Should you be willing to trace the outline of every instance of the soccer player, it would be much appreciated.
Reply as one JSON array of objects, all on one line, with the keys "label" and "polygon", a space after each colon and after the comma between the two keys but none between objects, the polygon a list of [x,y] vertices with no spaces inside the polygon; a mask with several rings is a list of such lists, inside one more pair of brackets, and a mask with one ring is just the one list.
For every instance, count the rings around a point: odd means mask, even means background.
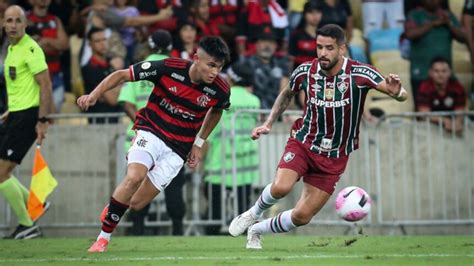
[{"label": "soccer player", "polygon": [[[139,82],[132,82],[126,83],[126,87],[122,88],[118,98],[118,102],[122,103],[126,113],[131,120],[131,122],[127,130],[127,134],[125,142],[125,150],[129,149],[135,136],[135,131],[132,129],[136,120],[136,116],[137,110],[145,107],[149,97],[155,85],[148,81],[141,81]],[[167,212],[172,222],[172,235],[183,235],[183,219],[185,215],[185,203],[183,197],[183,187],[186,182],[183,168],[164,191],[165,195],[165,201]],[[172,35],[167,31],[162,29],[158,29],[150,35],[147,42],[150,52],[145,61],[153,61],[162,60],[168,58],[172,48]],[[143,235],[145,231],[144,221],[150,209],[150,204],[148,204],[139,211],[130,211],[129,217],[133,224],[129,232],[133,235]]]},{"label": "soccer player", "polygon": [[[306,108],[302,118],[295,121],[283,155],[280,161],[273,183],[266,186],[254,206],[242,214],[234,218],[228,230],[232,236],[237,236],[247,230],[247,249],[261,249],[261,235],[267,233],[280,233],[287,232],[309,223],[312,218],[324,205],[334,191],[336,184],[346,167],[350,153],[358,148],[358,137],[360,120],[364,109],[364,101],[369,89],[373,88],[394,98],[399,101],[406,101],[407,93],[402,87],[398,75],[390,74],[385,78],[373,67],[344,57],[346,50],[346,39],[342,28],[333,24],[328,24],[317,30],[317,59],[300,65],[291,76],[289,86],[280,93],[273,106],[270,115],[262,125],[253,129],[251,137],[257,140],[261,135],[269,133],[275,120],[282,114],[295,94],[302,90],[306,93]],[[264,211],[268,209],[291,191],[294,185],[301,178],[305,181],[301,197],[294,208],[280,213],[272,218],[257,222]]]},{"label": "soccer player", "polygon": [[137,113],[135,125],[137,132],[134,142],[128,152],[128,164],[127,173],[124,179],[115,190],[108,205],[104,210],[105,214],[102,225],[102,229],[95,243],[89,248],[89,252],[101,252],[105,251],[113,231],[128,208],[138,210],[142,208],[167,187],[180,170],[186,160],[189,167],[195,168],[201,159],[201,149],[206,139],[212,131],[222,115],[222,111],[230,106],[230,90],[228,85],[219,74],[224,64],[229,58],[229,50],[224,41],[218,37],[206,37],[201,39],[192,63],[183,59],[171,58],[159,61],[146,61],[133,65],[127,70],[119,70],[114,72],[106,78],[88,95],[81,96],[77,101],[78,105],[85,110],[96,103],[98,98],[107,91],[127,81],[149,80],[155,84],[146,106]]},{"label": "soccer player", "polygon": [[16,229],[8,238],[19,239],[31,239],[41,235],[40,231],[28,214],[26,203],[30,192],[11,174],[15,167],[21,162],[35,140],[40,144],[46,135],[48,127],[48,120],[46,116],[54,110],[52,95],[52,86],[44,53],[39,44],[24,32],[27,26],[27,20],[23,9],[15,4],[5,9],[4,18],[4,28],[10,42],[4,64],[8,101],[8,109],[0,118],[4,122],[1,126],[2,134],[0,134],[0,192],[7,200],[18,219],[19,224]]}]

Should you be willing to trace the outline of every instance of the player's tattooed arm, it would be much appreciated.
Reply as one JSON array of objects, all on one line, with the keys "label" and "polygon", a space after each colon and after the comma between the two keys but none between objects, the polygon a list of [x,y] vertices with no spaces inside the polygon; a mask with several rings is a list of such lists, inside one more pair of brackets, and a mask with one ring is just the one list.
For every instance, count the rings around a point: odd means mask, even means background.
[{"label": "player's tattooed arm", "polygon": [[294,98],[296,93],[295,92],[291,90],[289,86],[286,86],[280,93],[277,98],[273,106],[270,114],[265,124],[270,127],[277,118],[283,114],[283,113]]},{"label": "player's tattooed arm", "polygon": [[269,133],[271,129],[273,123],[286,109],[294,97],[296,93],[291,90],[289,86],[285,86],[287,87],[281,91],[276,100],[272,108],[271,112],[269,116],[263,125],[257,127],[252,130],[251,137],[254,140],[259,139],[261,135],[265,135]]}]

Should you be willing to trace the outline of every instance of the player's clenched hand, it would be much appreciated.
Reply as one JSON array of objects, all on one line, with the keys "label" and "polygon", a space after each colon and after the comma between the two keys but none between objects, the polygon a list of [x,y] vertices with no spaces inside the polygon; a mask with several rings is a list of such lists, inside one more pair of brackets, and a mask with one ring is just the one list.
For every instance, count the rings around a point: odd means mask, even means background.
[{"label": "player's clenched hand", "polygon": [[266,134],[265,135],[269,133],[271,129],[270,127],[266,125],[262,125],[262,126],[257,127],[252,130],[251,137],[254,140],[258,139],[262,134]]},{"label": "player's clenched hand", "polygon": [[389,74],[385,79],[387,87],[387,89],[390,95],[395,96],[396,96],[400,93],[401,87],[401,81],[399,76],[395,74]]},{"label": "player's clenched hand", "polygon": [[192,169],[196,168],[200,162],[202,157],[201,151],[202,149],[194,145],[193,146],[188,156],[187,161],[187,165]]},{"label": "player's clenched hand", "polygon": [[92,94],[88,94],[81,96],[77,99],[77,103],[80,108],[85,111],[88,110],[89,107],[95,105],[95,104],[97,100]]}]

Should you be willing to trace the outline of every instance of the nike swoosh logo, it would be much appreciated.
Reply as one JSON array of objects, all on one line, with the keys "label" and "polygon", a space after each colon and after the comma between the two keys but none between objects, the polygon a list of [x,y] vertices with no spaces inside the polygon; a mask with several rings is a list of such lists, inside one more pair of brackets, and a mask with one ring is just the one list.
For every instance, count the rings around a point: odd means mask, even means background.
[{"label": "nike swoosh logo", "polygon": [[347,198],[352,192],[356,190],[357,189],[353,189],[347,193],[342,196],[345,198]]}]

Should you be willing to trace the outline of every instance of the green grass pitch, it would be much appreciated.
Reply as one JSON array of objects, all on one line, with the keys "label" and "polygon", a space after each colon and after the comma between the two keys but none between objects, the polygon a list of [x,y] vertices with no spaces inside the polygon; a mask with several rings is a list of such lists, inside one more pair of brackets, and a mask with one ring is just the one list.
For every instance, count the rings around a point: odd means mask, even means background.
[{"label": "green grass pitch", "polygon": [[11,240],[0,240],[0,265],[115,265],[190,265],[194,266],[207,265],[244,265],[289,265],[352,265],[397,265],[446,265],[450,266],[467,265],[474,266],[474,236],[344,236],[332,237],[280,235],[264,236],[263,250],[245,250],[245,236],[234,238],[229,236],[211,237],[114,237],[106,253],[98,254],[88,254],[86,250],[92,242],[92,238],[47,238],[17,241]]}]

